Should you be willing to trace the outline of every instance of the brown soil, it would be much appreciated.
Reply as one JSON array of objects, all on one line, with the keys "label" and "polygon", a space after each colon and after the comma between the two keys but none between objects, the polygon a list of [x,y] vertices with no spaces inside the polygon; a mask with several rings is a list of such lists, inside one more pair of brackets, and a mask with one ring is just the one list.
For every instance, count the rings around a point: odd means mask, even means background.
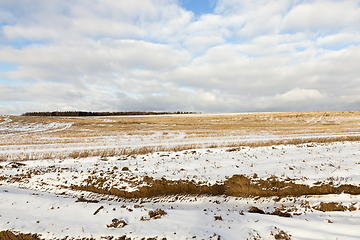
[{"label": "brown soil", "polygon": [[325,184],[311,187],[303,184],[297,184],[291,181],[280,181],[275,178],[271,178],[264,180],[255,180],[243,175],[234,175],[223,183],[210,186],[204,185],[198,185],[191,181],[181,180],[174,181],[163,179],[156,179],[149,177],[144,177],[143,182],[147,183],[148,186],[139,187],[138,190],[131,192],[115,188],[100,187],[92,182],[86,182],[86,185],[73,185],[69,187],[73,190],[78,190],[91,192],[108,195],[112,195],[124,198],[130,199],[149,198],[162,196],[185,195],[207,195],[216,196],[223,195],[239,197],[268,197],[275,196],[282,197],[291,196],[314,195],[337,194],[343,193],[354,194],[360,194],[360,187],[351,185],[334,186],[330,184]]},{"label": "brown soil", "polygon": [[122,228],[126,226],[127,224],[125,220],[121,219],[114,218],[113,220],[112,218],[112,223],[108,225],[107,224],[107,228]]},{"label": "brown soil", "polygon": [[327,203],[321,202],[320,204],[314,207],[314,209],[325,212],[330,211],[344,211],[348,210],[348,207],[345,206],[340,203],[336,202],[331,202]]},{"label": "brown soil", "polygon": [[292,215],[290,213],[286,212],[278,211],[280,210],[276,210],[273,212],[269,214],[272,215],[276,215],[282,217],[292,217]]},{"label": "brown soil", "polygon": [[82,202],[93,203],[97,203],[100,201],[96,200],[92,200],[86,199],[85,198],[81,196],[82,197],[80,197],[74,202]]},{"label": "brown soil", "polygon": [[257,207],[253,206],[251,206],[248,210],[248,212],[253,213],[265,214],[265,212]]},{"label": "brown soil", "polygon": [[33,234],[29,233],[28,234],[20,233],[15,233],[9,230],[5,230],[0,232],[0,240],[37,240],[41,239],[37,234]]},{"label": "brown soil", "polygon": [[281,211],[279,209],[275,209],[275,211],[271,213],[267,212],[266,212],[262,210],[257,207],[253,206],[251,206],[250,208],[249,206],[248,212],[252,213],[265,214],[276,215],[282,217],[292,217],[292,215],[290,213]]},{"label": "brown soil", "polygon": [[282,230],[277,230],[277,232],[271,232],[271,235],[274,236],[275,239],[284,240],[291,240],[291,236],[292,235],[288,234]]},{"label": "brown soil", "polygon": [[149,211],[148,214],[150,218],[152,218],[157,219],[162,217],[160,216],[167,215],[167,214],[164,210],[160,209],[157,209],[154,211]]}]

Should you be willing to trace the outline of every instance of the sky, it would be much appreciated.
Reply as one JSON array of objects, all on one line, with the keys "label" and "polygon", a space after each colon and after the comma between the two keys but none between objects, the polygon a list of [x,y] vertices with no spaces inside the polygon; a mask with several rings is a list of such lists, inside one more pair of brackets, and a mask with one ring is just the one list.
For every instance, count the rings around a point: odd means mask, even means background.
[{"label": "sky", "polygon": [[191,111],[207,113],[218,112],[302,111],[355,111],[360,109],[360,0],[133,0],[0,0],[0,114],[18,114],[35,111]]}]

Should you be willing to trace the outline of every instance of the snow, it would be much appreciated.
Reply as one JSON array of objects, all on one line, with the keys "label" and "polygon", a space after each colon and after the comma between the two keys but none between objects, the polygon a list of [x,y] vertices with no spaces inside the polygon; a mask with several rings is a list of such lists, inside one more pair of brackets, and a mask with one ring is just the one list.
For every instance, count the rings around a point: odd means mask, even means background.
[{"label": "snow", "polygon": [[[229,152],[225,149],[202,149],[183,151],[179,153],[156,153],[123,160],[112,158],[103,161],[98,158],[74,159],[51,161],[42,160],[25,162],[26,166],[11,169],[6,161],[2,163],[1,174],[10,176],[33,169],[43,170],[44,174],[38,175],[25,182],[4,183],[0,188],[0,210],[1,218],[0,229],[11,229],[23,232],[40,232],[44,238],[50,239],[54,237],[61,238],[66,236],[81,237],[97,237],[113,235],[119,236],[124,235],[135,238],[160,236],[169,239],[201,238],[208,239],[215,234],[220,235],[222,239],[238,239],[238,236],[258,235],[265,239],[272,239],[271,232],[275,227],[291,234],[293,239],[356,239],[360,234],[360,211],[330,212],[325,213],[318,211],[308,212],[290,219],[271,215],[264,215],[246,212],[248,207],[255,204],[262,209],[272,209],[282,204],[289,204],[293,202],[285,199],[278,203],[269,199],[256,200],[252,199],[228,197],[188,197],[182,200],[172,201],[142,203],[143,208],[135,209],[134,202],[121,202],[106,200],[95,203],[76,202],[76,193],[68,191],[68,196],[58,195],[65,190],[55,186],[77,184],[88,177],[88,170],[106,170],[117,165],[119,173],[124,165],[130,168],[130,173],[122,173],[122,176],[142,176],[146,175],[158,178],[162,177],[173,180],[184,179],[194,179],[204,181],[208,184],[213,184],[235,174],[251,175],[256,172],[261,179],[272,176],[297,178],[299,182],[311,185],[317,181],[325,181],[331,176],[335,178],[340,177],[339,184],[346,183],[354,185],[360,185],[359,170],[360,142],[345,142],[319,145],[315,147],[301,146],[285,146],[250,148],[246,147],[234,152]],[[359,197],[345,194],[340,195],[318,196],[305,198],[315,205],[321,201],[327,202],[336,201],[348,206],[352,202],[358,203]],[[168,214],[159,219],[153,219],[149,221],[140,221],[141,216],[147,216],[147,212],[158,208],[165,210]],[[121,229],[110,229],[106,227],[114,217],[123,219],[129,224]],[[50,168],[57,169],[66,168],[59,179],[57,171],[51,172],[45,170]],[[109,184],[122,186],[116,177]],[[92,215],[102,204],[104,208],[96,216]],[[223,221],[215,221],[213,216],[221,216]],[[42,182],[49,183],[42,187]],[[120,208],[124,203],[127,208]],[[239,215],[242,210],[245,215]],[[302,201],[299,197],[295,201]],[[333,223],[328,223],[328,218]]]},{"label": "snow", "polygon": [[53,122],[49,123],[45,123],[41,122],[42,123],[32,122],[14,122],[10,119],[4,119],[3,122],[0,122],[0,134],[4,134],[3,137],[7,137],[10,135],[25,133],[45,132],[49,132],[62,131],[67,129],[71,127],[72,123]]},{"label": "snow", "polygon": [[[135,239],[154,237],[172,239],[275,239],[274,235],[283,231],[294,239],[360,239],[360,196],[347,194],[292,197],[243,198],[230,196],[171,196],[132,200],[111,196],[72,190],[67,187],[84,185],[89,177],[109,176],[103,185],[132,192],[149,183],[140,183],[145,176],[157,179],[192,181],[200,185],[209,185],[220,184],[233,175],[242,175],[265,180],[274,176],[280,180],[291,179],[296,183],[314,186],[318,183],[331,183],[335,186],[347,184],[360,188],[360,142],[336,142],[323,144],[281,145],[264,147],[216,148],[194,149],[177,152],[159,152],[143,155],[110,157],[106,158],[96,157],[73,159],[34,160],[15,163],[11,161],[0,162],[0,231],[8,229],[24,233],[40,233],[42,238],[51,239],[92,237],[98,239],[107,236],[126,236]],[[0,154],[13,154],[27,152],[68,151],[86,149],[167,145],[232,141],[254,141],[274,139],[314,137],[314,134],[304,133],[290,136],[266,134],[262,135],[221,137],[193,138],[188,139],[183,133],[169,132],[166,141],[162,137],[162,131],[147,135],[130,135],[103,137],[102,142],[82,141],[76,143],[27,145],[17,144],[0,146]],[[16,123],[7,118],[2,118],[0,124],[0,131],[3,139],[15,135],[53,131],[61,131],[70,127],[72,123]],[[315,209],[321,202],[326,203],[337,202],[348,210],[323,212]],[[271,213],[278,209],[291,209],[291,218],[274,215],[248,212],[253,205],[267,213]],[[127,222],[124,228],[108,228],[114,218]],[[150,218],[149,211],[164,210],[167,214],[158,219]],[[357,133],[319,134],[315,136],[346,136]],[[77,201],[81,197],[99,202],[94,203]],[[22,180],[14,180],[18,176],[22,176]],[[313,118],[314,122],[322,120]],[[102,206],[98,213],[94,214]]]},{"label": "snow", "polygon": [[[0,208],[1,214],[0,229],[12,229],[24,232],[38,232],[45,238],[50,239],[54,237],[62,238],[66,236],[81,237],[121,236],[125,235],[135,239],[139,239],[145,236],[152,237],[165,237],[169,239],[189,239],[195,236],[201,239],[208,239],[215,234],[220,236],[224,239],[245,239],[253,231],[257,232],[263,239],[273,239],[270,234],[275,227],[291,234],[293,239],[357,239],[360,234],[360,211],[332,212],[309,211],[305,214],[288,218],[247,212],[247,208],[255,204],[264,209],[272,209],[281,204],[291,204],[289,200],[283,199],[283,202],[276,203],[263,199],[258,200],[227,197],[210,197],[194,198],[188,197],[181,201],[170,202],[146,203],[140,203],[144,207],[134,208],[137,203],[106,201],[95,203],[76,202],[75,198],[59,196],[6,186],[0,186]],[[148,221],[140,221],[141,216],[147,216],[148,211],[158,208],[165,210],[168,214],[159,219],[152,219]],[[359,201],[359,197],[342,194],[337,196],[322,196],[321,200],[349,202]],[[110,229],[106,227],[115,218],[122,218],[129,224],[125,227],[120,229]],[[101,206],[105,206],[95,216],[94,212]],[[222,220],[218,221],[214,220],[214,216],[221,216]],[[315,201],[311,197],[306,200]],[[333,223],[327,223],[329,219]],[[243,215],[239,214],[243,211]]]},{"label": "snow", "polygon": [[[282,145],[274,147],[261,147],[255,148],[243,147],[236,151],[229,152],[227,148],[190,150],[179,152],[166,152],[134,156],[128,156],[127,158],[111,157],[104,159],[97,157],[82,159],[48,160],[42,160],[26,161],[24,167],[16,168],[7,167],[6,162],[0,163],[4,167],[0,171],[3,175],[9,176],[21,173],[26,173],[32,170],[38,170],[43,173],[33,177],[28,182],[12,184],[28,188],[41,187],[41,182],[46,182],[48,189],[60,184],[68,186],[72,184],[77,184],[90,176],[100,176],[101,172],[112,171],[114,176],[108,182],[109,186],[128,186],[128,183],[121,181],[125,178],[149,176],[156,178],[164,178],[170,180],[193,180],[197,182],[204,182],[210,185],[220,182],[236,174],[251,176],[256,173],[259,179],[266,179],[273,176],[283,179],[289,178],[294,179],[296,183],[306,184],[310,186],[317,182],[332,182],[339,185],[344,184],[360,185],[360,142],[344,142],[342,143],[321,144],[313,145],[306,144],[297,146],[291,145]],[[122,167],[128,167],[130,171],[122,171]]]}]

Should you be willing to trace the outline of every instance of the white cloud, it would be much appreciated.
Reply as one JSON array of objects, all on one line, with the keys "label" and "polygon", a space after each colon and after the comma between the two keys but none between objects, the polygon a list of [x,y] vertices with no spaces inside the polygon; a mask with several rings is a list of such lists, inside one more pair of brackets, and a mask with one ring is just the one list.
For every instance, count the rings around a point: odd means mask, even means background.
[{"label": "white cloud", "polygon": [[315,31],[323,33],[332,32],[345,28],[346,29],[355,29],[359,30],[360,26],[360,7],[357,0],[337,1],[329,1],[319,0],[309,3],[300,4],[291,9],[289,13],[285,17],[283,21],[281,30],[285,32],[310,31]]},{"label": "white cloud", "polygon": [[4,26],[3,28],[3,32],[5,37],[10,39],[23,38],[30,40],[40,40],[55,39],[59,36],[56,30],[47,28],[45,27],[37,27],[39,26],[31,27],[17,26],[19,25],[15,26]]},{"label": "white cloud", "polygon": [[55,102],[60,101],[66,99],[66,102],[77,101],[75,100],[83,97],[82,93],[83,93],[87,90],[83,88],[73,88],[71,84],[57,83],[40,83],[31,85],[27,84],[22,86],[8,86],[4,84],[0,84],[0,102],[5,100],[10,101],[32,101],[45,102],[50,99]]},{"label": "white cloud", "polygon": [[286,101],[291,102],[302,101],[311,100],[315,100],[320,99],[325,97],[325,96],[321,94],[318,90],[314,89],[307,89],[295,88],[283,94],[277,94],[275,97],[276,100]]},{"label": "white cloud", "polygon": [[16,71],[7,73],[8,77],[20,80],[21,79],[48,80],[52,81],[56,80],[63,81],[67,79],[73,80],[84,75],[104,76],[111,76],[113,72],[120,72],[135,68],[141,68],[151,70],[164,71],[175,67],[190,60],[190,56],[186,51],[174,49],[168,45],[132,40],[110,40],[106,39],[102,41],[93,41],[78,43],[72,46],[30,46],[20,50],[14,49],[9,47],[0,49],[0,61],[5,61],[18,64],[22,67]]},{"label": "white cloud", "polygon": [[358,32],[354,33],[350,32],[345,32],[343,33],[339,33],[318,38],[316,42],[319,46],[331,47],[336,48],[341,48],[347,45],[353,44],[355,45],[359,45],[360,41],[360,33]]},{"label": "white cloud", "polygon": [[240,0],[242,1],[232,0],[219,0],[217,5],[215,9],[215,13],[222,14],[225,18],[229,20],[235,16],[241,16],[241,20],[239,18],[235,18],[240,21],[230,21],[233,29],[237,37],[246,39],[251,37],[268,34],[272,34],[277,32],[282,20],[282,17],[290,6],[292,1],[276,0],[258,0],[248,1]]},{"label": "white cloud", "polygon": [[30,110],[128,110],[153,110],[218,112],[223,111],[249,111],[326,110],[359,109],[360,101],[357,96],[360,91],[360,70],[358,66],[360,59],[360,17],[358,1],[352,0],[337,1],[317,0],[312,1],[268,0],[218,0],[214,14],[207,14],[195,18],[193,13],[180,7],[177,0],[91,1],[55,1],[35,0],[31,2],[3,0],[0,4],[0,23],[7,23],[0,27],[0,63],[14,64],[15,68],[0,73],[0,113]]},{"label": "white cloud", "polygon": [[184,44],[189,51],[196,54],[197,53],[201,53],[203,52],[211,46],[219,44],[225,43],[225,42],[224,38],[220,35],[216,36],[206,36],[205,34],[203,35],[195,36],[191,36],[185,39]]}]

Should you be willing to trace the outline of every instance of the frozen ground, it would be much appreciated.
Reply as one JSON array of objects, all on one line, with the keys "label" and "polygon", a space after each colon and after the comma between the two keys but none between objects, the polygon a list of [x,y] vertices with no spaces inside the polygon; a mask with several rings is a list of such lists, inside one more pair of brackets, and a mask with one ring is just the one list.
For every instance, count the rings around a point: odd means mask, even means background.
[{"label": "frozen ground", "polygon": [[241,175],[252,176],[257,175],[256,179],[267,179],[273,177],[284,180],[289,178],[298,184],[305,184],[310,186],[331,182],[335,187],[343,184],[360,185],[360,142],[342,142],[340,143],[318,144],[286,145],[252,148],[248,147],[232,148],[187,150],[179,152],[163,152],[144,155],[115,157],[94,157],[82,159],[48,160],[38,160],[22,162],[18,165],[13,162],[0,162],[0,172],[2,176],[6,176],[7,185],[11,185],[19,187],[49,191],[63,190],[71,185],[88,184],[85,180],[94,177],[108,178],[103,184],[109,188],[114,187],[128,191],[133,191],[144,184],[131,184],[137,179],[140,183],[144,176],[160,179],[192,181],[199,184],[212,185],[221,182],[234,175]]},{"label": "frozen ground", "polygon": [[[317,182],[326,183],[332,181],[334,185],[348,184],[360,186],[360,143],[354,142],[315,145],[285,146],[231,149],[203,149],[173,153],[157,153],[132,157],[99,159],[101,158],[71,159],[52,161],[28,161],[21,165],[5,162],[1,163],[0,173],[3,178],[0,190],[0,212],[1,218],[0,229],[10,229],[22,232],[40,233],[44,238],[83,237],[118,236],[126,235],[135,239],[145,237],[155,237],[171,239],[189,239],[195,236],[199,239],[215,239],[219,236],[223,239],[275,239],[273,235],[282,230],[294,239],[357,239],[360,234],[359,196],[349,194],[284,198],[277,202],[272,198],[239,198],[227,196],[201,197],[159,198],[155,201],[144,202],[125,200],[110,197],[97,203],[75,202],[81,195],[88,199],[101,199],[105,196],[93,193],[69,190],[66,186],[87,184],[83,181],[90,176],[110,176],[104,184],[107,188],[113,187],[131,192],[146,184],[140,182],[143,176],[173,180],[192,180],[201,184],[210,185],[224,181],[228,177],[240,173],[251,177],[255,173],[262,179],[275,176],[281,179],[292,178],[298,183],[312,185]],[[247,208],[254,206],[272,213],[280,204],[289,205],[297,205],[297,215],[292,214],[292,218],[280,217],[276,215],[249,213]],[[353,210],[323,212],[313,208],[322,202],[336,202],[348,208],[352,206]],[[159,219],[151,219],[147,221],[140,221],[141,217],[149,217],[148,212],[159,208],[168,213]],[[120,229],[111,229],[106,227],[115,218],[125,220],[128,225]],[[135,185],[125,180],[138,180],[139,184]],[[101,206],[105,206],[96,215],[92,214]],[[311,208],[307,209],[305,201],[309,201]],[[222,220],[215,220],[215,216],[221,217]],[[23,176],[19,181],[15,176]],[[134,205],[142,206],[135,209]]]},{"label": "frozen ground", "polygon": [[4,137],[8,137],[9,135],[26,133],[26,134],[30,133],[43,132],[41,133],[48,132],[52,132],[65,130],[71,127],[72,123],[50,122],[52,123],[34,122],[14,122],[9,118],[5,118],[0,120],[0,132],[3,136]]},{"label": "frozen ground", "polygon": [[[0,162],[0,230],[11,230],[16,233],[41,233],[40,239],[80,239],[84,238],[107,239],[123,237],[137,239],[302,239],[360,239],[360,141],[345,142],[313,143],[256,147],[208,148],[169,152],[159,152],[108,157],[64,158],[41,159],[25,161],[10,158]],[[63,144],[57,143],[55,139],[47,137],[46,132],[71,130],[72,123],[51,122],[37,123],[16,123],[5,117],[0,120],[0,135],[3,144],[0,148],[0,154],[12,156],[24,152],[69,151],[82,149],[156,145],[233,141],[252,141],[315,136],[310,133],[291,135],[263,133],[254,135],[209,137],[190,137],[181,131],[157,132],[142,135],[138,134],[100,137],[95,141],[85,138],[77,142],[67,142],[62,137]],[[225,184],[235,176],[245,176],[253,185],[262,181],[271,185],[262,188],[271,194],[266,198],[247,193],[246,186],[237,192],[226,190],[220,194],[209,191],[207,195],[188,194],[186,187],[183,194],[161,196],[161,187],[167,189],[181,184],[180,190],[185,186],[207,187],[218,186],[225,188],[230,185]],[[298,195],[294,191],[286,197],[278,195],[282,190],[302,185],[309,189],[319,188],[335,190],[345,186],[345,191],[353,193]],[[30,144],[21,142],[22,135],[28,139],[43,132],[43,142]],[[316,136],[346,136],[359,134],[355,131],[343,133],[318,132]],[[135,193],[152,195],[144,198],[131,198]],[[311,118],[308,122],[319,122],[322,118]],[[157,183],[160,189],[154,189]],[[281,186],[277,183],[287,183]]]},{"label": "frozen ground", "polygon": [[[330,212],[323,212],[311,209],[300,208],[303,214],[289,218],[265,214],[249,213],[248,208],[255,205],[259,208],[270,211],[281,205],[294,205],[294,199],[285,199],[276,203],[267,199],[245,199],[230,197],[212,197],[192,198],[188,197],[174,202],[162,202],[136,203],[108,201],[103,201],[96,203],[76,202],[75,198],[60,196],[55,196],[50,194],[4,186],[0,186],[0,208],[1,214],[0,229],[11,229],[23,232],[38,232],[45,238],[50,239],[54,237],[63,238],[67,236],[84,237],[119,236],[125,235],[134,239],[140,239],[145,236],[172,239],[218,239],[219,235],[223,239],[274,239],[274,235],[282,230],[294,239],[358,239],[360,232],[360,211]],[[309,201],[311,206],[318,204],[318,200],[340,202],[346,205],[359,201],[359,196],[342,195],[324,196],[320,198],[297,198],[295,202]],[[151,219],[147,221],[140,221],[141,217],[149,218],[148,212],[160,209],[164,210],[167,214],[158,219]],[[108,228],[114,218],[126,220],[127,225],[123,228]],[[94,216],[94,212],[102,206],[104,207]],[[215,217],[221,217],[221,220],[216,220]]]}]

